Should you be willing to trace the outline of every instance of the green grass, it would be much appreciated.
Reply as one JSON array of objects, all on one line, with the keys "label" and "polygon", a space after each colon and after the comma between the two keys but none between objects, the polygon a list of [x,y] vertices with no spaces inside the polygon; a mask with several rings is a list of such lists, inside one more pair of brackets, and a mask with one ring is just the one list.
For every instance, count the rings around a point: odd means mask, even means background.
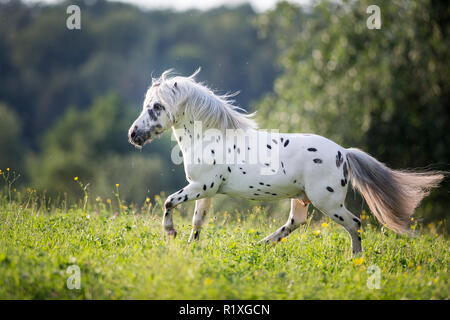
[{"label": "green grass", "polygon": [[[40,209],[36,201],[9,202],[5,195],[0,206],[0,299],[450,299],[448,282],[449,242],[434,230],[419,227],[418,237],[399,236],[389,231],[382,231],[364,221],[362,237],[365,251],[360,259],[352,259],[349,238],[342,228],[327,220],[326,226],[316,223],[305,225],[277,245],[259,246],[251,245],[280,226],[285,221],[274,221],[260,208],[249,214],[238,213],[240,219],[224,213],[213,213],[218,219],[207,220],[199,242],[192,244],[187,243],[190,231],[190,218],[175,214],[174,219],[178,232],[177,239],[167,239],[162,232],[160,205],[138,209],[122,208],[122,213],[114,216],[109,205],[100,201],[83,209],[83,204],[67,208]],[[68,278],[67,267],[77,264],[81,271],[81,289],[68,290],[66,283]],[[380,289],[369,289],[366,282],[371,275],[368,270],[373,264],[380,269]]]}]

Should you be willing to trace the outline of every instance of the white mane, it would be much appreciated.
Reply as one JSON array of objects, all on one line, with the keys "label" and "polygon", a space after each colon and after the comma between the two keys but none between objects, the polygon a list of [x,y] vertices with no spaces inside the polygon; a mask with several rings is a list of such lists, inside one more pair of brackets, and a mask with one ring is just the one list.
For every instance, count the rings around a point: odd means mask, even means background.
[{"label": "white mane", "polygon": [[257,129],[257,124],[253,119],[254,113],[248,114],[239,113],[246,110],[234,105],[234,100],[230,99],[238,93],[221,95],[216,95],[213,91],[203,84],[195,81],[195,77],[200,71],[200,67],[190,77],[172,76],[172,70],[166,70],[159,79],[153,79],[151,88],[156,90],[156,94],[160,99],[166,103],[169,108],[169,112],[173,115],[177,111],[172,109],[177,102],[184,106],[185,115],[193,120],[202,121],[205,126],[210,128],[225,129]]}]

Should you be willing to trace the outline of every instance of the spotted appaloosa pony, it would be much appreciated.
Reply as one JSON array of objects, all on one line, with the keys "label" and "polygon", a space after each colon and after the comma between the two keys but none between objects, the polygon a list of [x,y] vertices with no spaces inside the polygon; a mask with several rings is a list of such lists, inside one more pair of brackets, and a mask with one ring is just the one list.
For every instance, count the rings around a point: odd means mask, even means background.
[{"label": "spotted appaloosa pony", "polygon": [[[234,105],[230,95],[217,96],[204,85],[195,81],[197,70],[191,77],[173,76],[168,70],[158,79],[154,79],[146,94],[142,112],[129,129],[129,141],[139,148],[171,127],[182,153],[188,185],[168,197],[165,203],[163,225],[168,235],[176,236],[172,215],[173,208],[186,201],[196,200],[192,231],[189,241],[197,240],[213,196],[218,193],[258,200],[291,199],[291,210],[287,222],[275,232],[260,241],[265,242],[277,241],[288,235],[306,221],[307,209],[310,203],[345,228],[351,238],[353,254],[359,254],[362,250],[360,234],[361,220],[349,211],[344,204],[349,182],[362,194],[373,213],[381,223],[396,232],[402,233],[407,232],[410,218],[424,196],[444,178],[440,172],[417,172],[392,170],[361,150],[352,148],[346,149],[323,137],[312,134],[271,133],[256,129],[256,125],[252,118],[253,114],[244,114]],[[251,161],[256,154],[260,160]],[[226,133],[233,130],[233,134]]]}]

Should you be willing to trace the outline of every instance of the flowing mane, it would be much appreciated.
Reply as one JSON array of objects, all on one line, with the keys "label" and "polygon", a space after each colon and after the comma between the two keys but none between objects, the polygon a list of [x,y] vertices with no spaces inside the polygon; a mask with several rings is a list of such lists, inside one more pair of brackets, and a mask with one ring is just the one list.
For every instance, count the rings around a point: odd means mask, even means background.
[{"label": "flowing mane", "polygon": [[[210,128],[225,129],[256,129],[257,125],[253,118],[255,113],[245,114],[239,111],[247,112],[245,110],[233,104],[235,101],[230,99],[238,94],[238,92],[233,94],[217,95],[209,88],[204,84],[195,81],[195,77],[200,71],[200,67],[190,77],[174,76],[171,69],[164,71],[161,77],[152,81],[152,88],[156,89],[156,93],[161,100],[166,102],[168,106],[174,106],[175,102],[183,101],[185,108],[185,114],[193,120],[202,121],[205,126]],[[173,115],[176,110],[169,110]]]}]

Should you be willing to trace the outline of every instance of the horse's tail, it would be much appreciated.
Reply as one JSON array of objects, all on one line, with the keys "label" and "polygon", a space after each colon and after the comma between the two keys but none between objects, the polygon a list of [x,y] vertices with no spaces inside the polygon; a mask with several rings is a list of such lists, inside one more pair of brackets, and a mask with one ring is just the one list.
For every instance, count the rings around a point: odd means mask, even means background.
[{"label": "horse's tail", "polygon": [[371,156],[356,148],[349,148],[346,155],[349,165],[349,172],[352,185],[362,194],[372,212],[381,223],[397,233],[407,233],[410,219],[413,214],[415,209],[420,203],[423,198],[428,195],[431,188],[437,187],[444,177],[445,173],[438,171],[432,171],[418,172],[402,170],[392,170]]}]

